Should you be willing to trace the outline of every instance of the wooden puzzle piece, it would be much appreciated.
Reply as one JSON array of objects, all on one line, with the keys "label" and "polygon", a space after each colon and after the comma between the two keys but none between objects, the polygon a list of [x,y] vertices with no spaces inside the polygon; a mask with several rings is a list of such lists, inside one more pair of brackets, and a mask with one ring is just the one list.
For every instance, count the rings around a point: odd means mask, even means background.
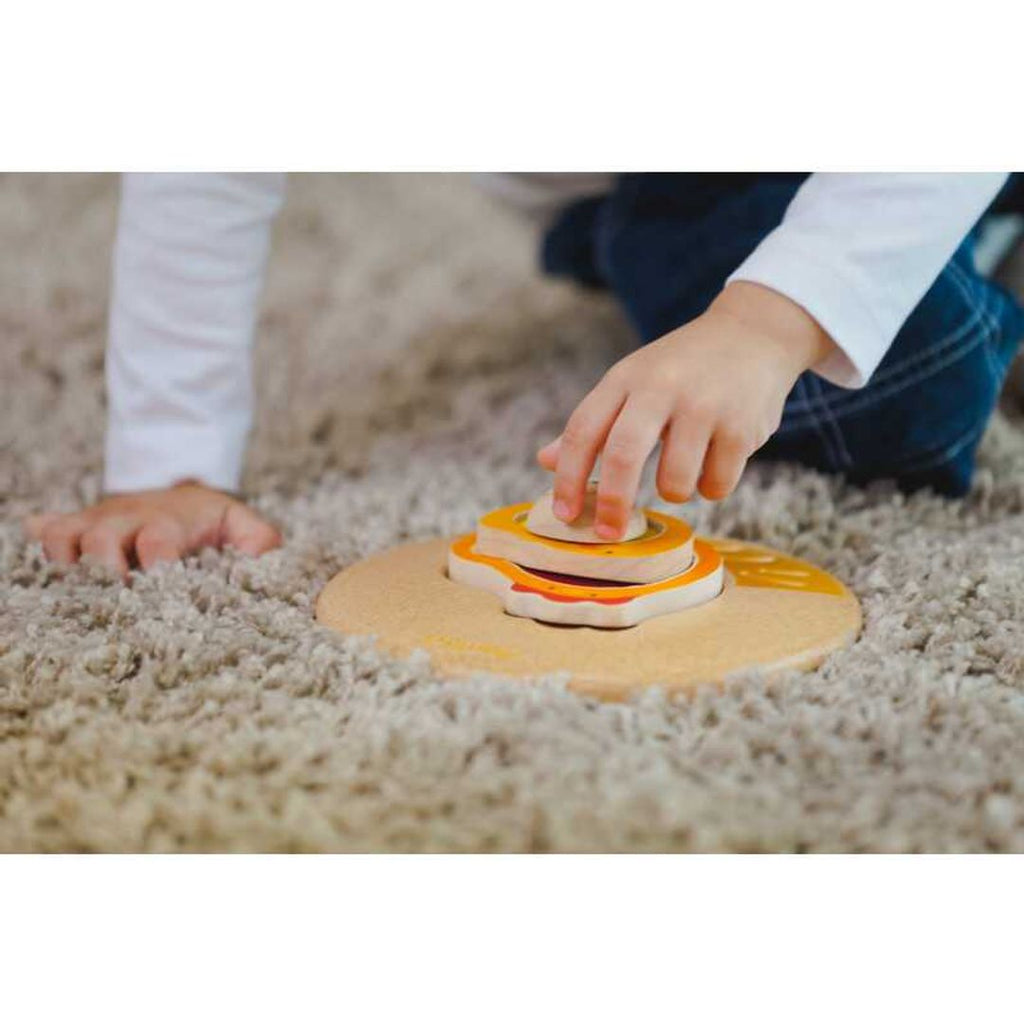
[{"label": "wooden puzzle piece", "polygon": [[[556,517],[553,510],[553,492],[547,492],[535,501],[530,509],[525,522],[526,529],[531,533],[546,538],[584,544],[607,544],[608,540],[597,535],[594,529],[596,512],[597,488],[592,482],[587,488],[582,513],[569,525]],[[625,543],[641,537],[647,531],[648,523],[643,511],[634,508],[630,515],[624,534],[616,543]]]},{"label": "wooden puzzle piece", "polygon": [[646,512],[647,530],[639,537],[630,541],[595,544],[582,544],[534,535],[526,526],[532,503],[521,503],[492,511],[478,520],[475,550],[482,555],[502,559],[533,569],[622,583],[652,583],[675,576],[689,568],[693,561],[693,530],[679,519],[650,510]]},{"label": "wooden puzzle piece", "polygon": [[550,623],[615,628],[634,626],[648,618],[682,610],[712,600],[723,589],[723,558],[713,547],[698,541],[694,546],[693,564],[684,572],[654,583],[624,585],[603,580],[528,569],[504,559],[487,556],[474,550],[474,536],[470,534],[455,539],[449,548],[448,575],[455,581],[484,589],[500,597],[507,613]]}]

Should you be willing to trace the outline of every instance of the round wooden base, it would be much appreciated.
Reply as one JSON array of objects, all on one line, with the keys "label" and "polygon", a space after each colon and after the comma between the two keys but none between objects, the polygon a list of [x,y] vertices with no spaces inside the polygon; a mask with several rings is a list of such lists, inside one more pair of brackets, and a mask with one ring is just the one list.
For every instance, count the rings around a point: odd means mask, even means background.
[{"label": "round wooden base", "polygon": [[568,672],[570,688],[608,699],[623,699],[636,687],[658,684],[669,690],[690,690],[703,683],[719,682],[739,671],[758,668],[770,674],[787,669],[815,667],[831,652],[851,644],[860,630],[861,616],[858,600],[838,580],[813,566],[764,547],[705,537],[724,557],[727,573],[723,593],[704,605],[657,617],[623,631],[546,624],[504,613],[500,597],[449,579],[445,569],[450,541],[442,539],[400,546],[353,565],[330,580],[317,600],[316,616],[319,623],[347,634],[375,636],[382,651],[401,657],[425,649],[437,671],[455,676],[481,671],[521,678]]}]

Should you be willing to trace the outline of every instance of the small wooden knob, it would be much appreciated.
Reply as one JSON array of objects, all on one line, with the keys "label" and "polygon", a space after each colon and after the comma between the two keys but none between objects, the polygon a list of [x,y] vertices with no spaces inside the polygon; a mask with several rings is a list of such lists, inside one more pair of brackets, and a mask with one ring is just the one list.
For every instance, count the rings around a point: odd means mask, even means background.
[{"label": "small wooden knob", "polygon": [[[609,544],[608,539],[598,536],[594,530],[597,493],[596,485],[590,484],[587,489],[582,513],[569,525],[556,517],[553,511],[553,492],[547,492],[535,501],[526,520],[526,529],[536,535],[558,540],[587,544]],[[641,510],[633,509],[623,535],[615,542],[620,543],[637,539],[648,530],[647,518]]]}]

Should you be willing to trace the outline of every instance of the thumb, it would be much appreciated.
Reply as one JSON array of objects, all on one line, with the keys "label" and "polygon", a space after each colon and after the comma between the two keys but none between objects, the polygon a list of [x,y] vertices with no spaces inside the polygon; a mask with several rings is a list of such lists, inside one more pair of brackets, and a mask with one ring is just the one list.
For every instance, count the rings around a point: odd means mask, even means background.
[{"label": "thumb", "polygon": [[250,556],[258,556],[281,545],[282,539],[278,530],[246,505],[235,502],[228,507],[224,520],[223,542]]},{"label": "thumb", "polygon": [[556,471],[560,447],[561,439],[560,437],[550,442],[539,450],[537,456],[537,460],[540,466],[545,469],[552,472]]}]

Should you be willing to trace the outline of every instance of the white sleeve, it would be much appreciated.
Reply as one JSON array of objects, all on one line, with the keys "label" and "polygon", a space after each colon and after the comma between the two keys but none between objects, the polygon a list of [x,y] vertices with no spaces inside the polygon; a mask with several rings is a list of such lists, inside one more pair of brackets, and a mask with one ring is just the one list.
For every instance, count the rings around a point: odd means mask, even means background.
[{"label": "white sleeve", "polygon": [[1007,174],[901,173],[822,173],[812,175],[797,192],[780,224],[728,279],[760,283],[789,297],[812,315],[835,342],[838,349],[814,370],[840,387],[861,387],[868,381],[901,327],[1006,180]]},{"label": "white sleeve", "polygon": [[279,174],[217,174],[134,174],[124,175],[115,252],[107,361],[108,416],[104,487],[111,492],[157,488],[191,477],[222,489],[237,490],[251,418],[251,348],[273,219],[283,200],[286,176]]}]

